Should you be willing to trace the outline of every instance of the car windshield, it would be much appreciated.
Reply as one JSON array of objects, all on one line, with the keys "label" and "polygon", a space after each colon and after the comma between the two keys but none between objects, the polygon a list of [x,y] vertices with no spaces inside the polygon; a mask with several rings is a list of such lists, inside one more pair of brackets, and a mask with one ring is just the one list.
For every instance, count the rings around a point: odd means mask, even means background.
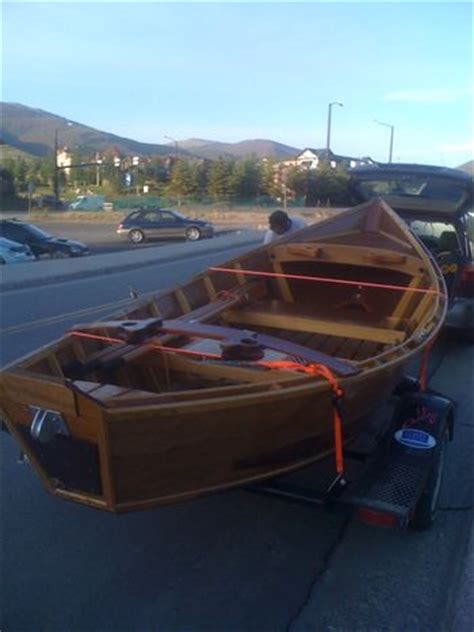
[{"label": "car windshield", "polygon": [[51,239],[51,235],[46,232],[38,227],[34,225],[25,225],[24,228],[29,234],[39,240]]},{"label": "car windshield", "polygon": [[393,208],[430,208],[434,210],[438,208],[449,211],[454,211],[464,204],[468,196],[468,191],[465,186],[447,178],[433,177],[415,174],[391,174],[376,176],[361,180],[358,184],[358,188],[366,200],[378,196],[384,198]]},{"label": "car windshield", "polygon": [[28,226],[25,226],[25,230],[26,230],[37,239],[51,239],[51,235],[42,229],[37,227],[32,224],[28,224]]},{"label": "car windshield", "polygon": [[431,221],[427,221],[412,219],[409,223],[411,229],[431,252],[435,254],[443,250],[451,250],[461,252],[461,246],[455,226],[451,222]]},{"label": "car windshield", "polygon": [[181,219],[188,219],[188,217],[181,213],[181,212],[173,210],[174,211],[171,211],[173,215]]}]

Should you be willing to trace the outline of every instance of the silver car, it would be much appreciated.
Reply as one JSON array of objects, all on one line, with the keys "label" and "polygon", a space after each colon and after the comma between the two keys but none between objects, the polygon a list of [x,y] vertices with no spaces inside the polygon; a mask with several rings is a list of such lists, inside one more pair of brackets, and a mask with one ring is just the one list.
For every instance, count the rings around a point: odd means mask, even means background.
[{"label": "silver car", "polygon": [[0,237],[0,264],[7,264],[27,262],[36,260],[29,246],[21,244],[3,237]]}]

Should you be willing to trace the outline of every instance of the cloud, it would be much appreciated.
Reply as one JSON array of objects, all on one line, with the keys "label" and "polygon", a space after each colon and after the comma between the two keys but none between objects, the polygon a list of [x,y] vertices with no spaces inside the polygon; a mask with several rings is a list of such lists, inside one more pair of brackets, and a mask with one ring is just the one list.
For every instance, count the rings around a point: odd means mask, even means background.
[{"label": "cloud", "polygon": [[445,89],[413,90],[400,90],[387,93],[383,96],[383,100],[387,101],[408,102],[416,103],[417,102],[441,103],[458,101],[473,93],[472,88],[463,90]]}]

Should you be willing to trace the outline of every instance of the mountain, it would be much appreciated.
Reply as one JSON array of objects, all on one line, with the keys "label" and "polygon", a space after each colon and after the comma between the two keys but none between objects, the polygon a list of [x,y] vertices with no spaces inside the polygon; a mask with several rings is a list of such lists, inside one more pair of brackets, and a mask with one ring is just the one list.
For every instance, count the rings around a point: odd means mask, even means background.
[{"label": "mountain", "polygon": [[466,172],[472,175],[474,175],[474,160],[471,160],[457,167],[458,169]]},{"label": "mountain", "polygon": [[261,139],[250,140],[246,140],[236,143],[227,143],[198,139],[190,139],[179,141],[179,148],[182,148],[199,157],[211,159],[216,159],[221,156],[225,158],[243,158],[249,156],[255,156],[258,158],[270,158],[283,159],[292,157],[299,153],[300,149],[282,144],[274,141]]},{"label": "mountain", "polygon": [[[164,145],[139,142],[96,129],[46,111],[12,103],[0,103],[2,127],[0,137],[3,144],[35,156],[51,155],[54,151],[55,135],[57,130],[59,146],[77,147],[82,153],[91,154],[113,147],[122,155],[155,156],[173,154],[176,148],[174,143]],[[240,158],[253,155],[259,158],[267,157],[280,159],[297,155],[298,149],[269,140],[247,140],[236,143],[226,143],[201,139],[189,139],[178,142],[179,155],[192,156],[210,159],[216,159],[220,156],[227,158]]]},{"label": "mountain", "polygon": [[77,147],[81,152],[88,153],[100,152],[113,146],[120,153],[126,155],[164,155],[169,154],[169,148],[165,145],[143,143],[98,130],[63,117],[38,109],[31,108],[20,104],[1,103],[1,119],[2,123],[1,138],[5,144],[36,156],[45,156],[54,152],[55,135],[58,131],[58,141],[60,146]]}]

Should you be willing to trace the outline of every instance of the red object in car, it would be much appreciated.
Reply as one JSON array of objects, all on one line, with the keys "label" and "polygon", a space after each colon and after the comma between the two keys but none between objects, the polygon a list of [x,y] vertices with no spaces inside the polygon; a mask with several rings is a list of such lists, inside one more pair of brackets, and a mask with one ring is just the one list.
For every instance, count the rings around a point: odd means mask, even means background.
[{"label": "red object in car", "polygon": [[457,296],[467,298],[474,298],[474,262],[471,262],[463,264],[460,276],[458,290],[456,293]]}]

